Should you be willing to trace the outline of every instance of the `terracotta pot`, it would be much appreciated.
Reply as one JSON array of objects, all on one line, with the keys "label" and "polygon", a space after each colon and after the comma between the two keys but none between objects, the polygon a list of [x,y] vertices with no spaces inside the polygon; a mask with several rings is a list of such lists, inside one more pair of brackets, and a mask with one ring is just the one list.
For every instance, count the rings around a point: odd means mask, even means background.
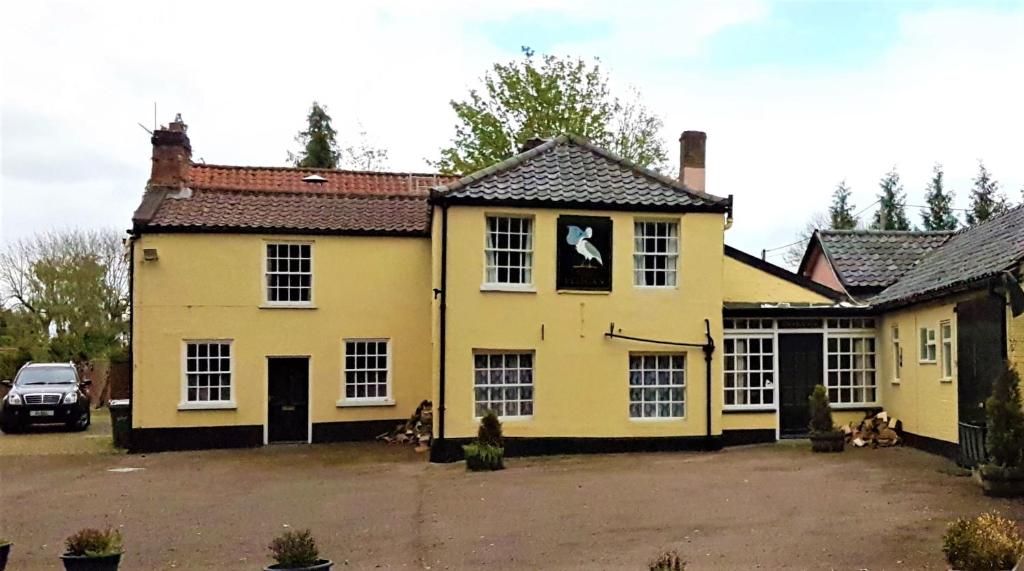
[{"label": "terracotta pot", "polygon": [[329,560],[319,560],[314,566],[298,568],[287,567],[282,567],[277,564],[265,567],[264,571],[279,571],[283,570],[288,571],[330,571],[333,566],[333,562]]},{"label": "terracotta pot", "polygon": [[97,557],[65,555],[61,556],[66,571],[117,571],[119,566],[122,554],[118,553],[110,555]]}]

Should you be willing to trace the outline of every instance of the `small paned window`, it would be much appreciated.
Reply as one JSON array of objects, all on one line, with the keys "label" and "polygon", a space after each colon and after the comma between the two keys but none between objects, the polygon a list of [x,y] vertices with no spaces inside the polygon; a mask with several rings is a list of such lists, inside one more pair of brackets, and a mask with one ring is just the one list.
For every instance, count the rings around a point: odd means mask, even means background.
[{"label": "small paned window", "polygon": [[845,334],[840,336],[829,336],[827,340],[827,371],[826,384],[831,402],[835,404],[874,404],[876,399],[875,336]]},{"label": "small paned window", "polygon": [[232,398],[232,358],[230,341],[191,341],[186,343],[185,375],[186,379],[186,402],[194,403],[213,402],[230,402]]},{"label": "small paned window", "polygon": [[312,300],[312,244],[282,243],[266,244],[266,265],[265,269],[266,289],[266,302],[273,304],[309,304]]},{"label": "small paned window", "polygon": [[735,319],[731,318],[724,320],[724,329],[729,330],[763,329],[773,329],[773,319]]},{"label": "small paned window", "polygon": [[935,363],[937,359],[936,356],[937,352],[936,335],[935,329],[923,327],[919,329],[919,338],[920,342],[919,351],[919,361],[923,363]]},{"label": "small paned window", "polygon": [[677,272],[679,245],[678,231],[679,225],[675,222],[640,221],[635,223],[634,232],[634,282],[636,286],[655,287],[674,287],[677,283]]},{"label": "small paned window", "polygon": [[893,382],[899,382],[901,376],[902,362],[902,352],[899,327],[894,325],[891,330],[891,341],[893,365]]},{"label": "small paned window", "polygon": [[743,336],[724,339],[724,388],[725,392],[724,403],[726,408],[771,408],[774,404],[774,340],[772,336]]},{"label": "small paned window", "polygon": [[487,235],[485,251],[486,265],[486,273],[485,280],[487,284],[520,285],[532,285],[533,226],[531,218],[504,216],[487,216]]},{"label": "small paned window", "polygon": [[345,341],[345,400],[385,400],[389,398],[389,380],[390,360],[389,341],[382,339],[359,339]]},{"label": "small paned window", "polygon": [[500,417],[524,417],[533,415],[533,399],[534,381],[533,354],[529,352],[483,352],[474,354],[474,381],[475,417],[483,417],[488,411],[492,411]]},{"label": "small paned window", "polygon": [[942,367],[942,378],[946,380],[952,379],[953,375],[953,351],[952,328],[950,321],[944,321],[940,323],[940,328]]},{"label": "small paned window", "polygon": [[635,419],[660,418],[681,418],[685,416],[685,355],[680,353],[657,353],[653,354],[629,354],[629,417]]}]

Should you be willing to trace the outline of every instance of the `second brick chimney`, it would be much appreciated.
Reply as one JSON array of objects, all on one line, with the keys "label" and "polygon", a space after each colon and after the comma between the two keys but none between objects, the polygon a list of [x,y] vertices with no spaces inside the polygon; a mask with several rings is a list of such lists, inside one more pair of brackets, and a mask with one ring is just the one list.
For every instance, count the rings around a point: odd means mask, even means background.
[{"label": "second brick chimney", "polygon": [[191,150],[190,141],[187,134],[187,126],[178,114],[173,121],[166,128],[162,127],[153,132],[151,139],[152,147],[152,167],[151,174],[147,187],[155,189],[180,189],[185,188],[188,180],[191,163]]},{"label": "second brick chimney", "polygon": [[680,151],[679,182],[691,190],[702,193],[706,192],[705,185],[705,167],[706,133],[701,131],[684,131],[680,137]]}]

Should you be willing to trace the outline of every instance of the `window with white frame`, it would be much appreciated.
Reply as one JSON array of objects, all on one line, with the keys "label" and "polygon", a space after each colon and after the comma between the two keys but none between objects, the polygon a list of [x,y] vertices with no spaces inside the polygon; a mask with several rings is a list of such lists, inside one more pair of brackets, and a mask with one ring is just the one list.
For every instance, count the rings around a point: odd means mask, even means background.
[{"label": "window with white frame", "polygon": [[266,245],[265,269],[266,291],[266,301],[271,304],[290,305],[303,305],[312,303],[312,245],[296,243],[271,243]]},{"label": "window with white frame", "polygon": [[474,356],[474,383],[475,417],[482,417],[490,410],[501,417],[525,417],[533,415],[533,397],[534,383],[533,354],[529,352],[476,352]]},{"label": "window with white frame", "polygon": [[485,252],[486,263],[485,280],[487,284],[498,285],[514,285],[523,286],[532,284],[533,220],[527,217],[503,216],[486,216],[487,232]]},{"label": "window with white frame", "polygon": [[232,361],[231,340],[218,340],[216,341],[187,341],[185,351],[185,403],[226,403],[232,400]]},{"label": "window with white frame", "polygon": [[941,354],[942,360],[942,378],[947,380],[953,378],[953,353],[952,330],[952,326],[950,321],[941,321],[940,326]]},{"label": "window with white frame", "polygon": [[876,388],[875,339],[873,335],[852,334],[830,335],[827,340],[827,366],[826,385],[831,403],[841,405],[873,404],[877,401]]},{"label": "window with white frame", "polygon": [[353,339],[345,341],[345,355],[344,388],[345,400],[383,401],[389,399],[390,342],[385,339]]},{"label": "window with white frame", "polygon": [[902,363],[902,353],[901,348],[900,333],[898,325],[894,325],[891,329],[891,340],[893,375],[892,381],[896,383],[900,382]]},{"label": "window with white frame", "polygon": [[629,358],[629,417],[635,419],[662,418],[681,418],[685,416],[685,355],[680,353],[630,353]]},{"label": "window with white frame", "polygon": [[919,331],[919,361],[923,363],[935,363],[937,360],[936,355],[937,351],[936,340],[936,332],[933,328],[922,327]]},{"label": "window with white frame", "polygon": [[636,221],[634,228],[634,284],[638,286],[653,287],[674,287],[677,283],[677,272],[679,245],[678,239],[679,226],[677,222],[659,221]]},{"label": "window with white frame", "polygon": [[727,335],[724,340],[724,387],[725,393],[724,400],[725,408],[739,409],[750,408],[772,408],[774,404],[774,336],[741,336],[731,337]]}]

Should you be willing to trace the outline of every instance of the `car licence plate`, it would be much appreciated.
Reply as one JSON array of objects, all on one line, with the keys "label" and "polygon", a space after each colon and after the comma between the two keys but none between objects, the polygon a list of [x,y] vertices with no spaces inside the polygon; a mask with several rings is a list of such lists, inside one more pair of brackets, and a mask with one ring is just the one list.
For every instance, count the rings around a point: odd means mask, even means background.
[{"label": "car licence plate", "polygon": [[29,412],[30,416],[38,417],[47,416],[54,416],[54,410],[31,410]]}]

